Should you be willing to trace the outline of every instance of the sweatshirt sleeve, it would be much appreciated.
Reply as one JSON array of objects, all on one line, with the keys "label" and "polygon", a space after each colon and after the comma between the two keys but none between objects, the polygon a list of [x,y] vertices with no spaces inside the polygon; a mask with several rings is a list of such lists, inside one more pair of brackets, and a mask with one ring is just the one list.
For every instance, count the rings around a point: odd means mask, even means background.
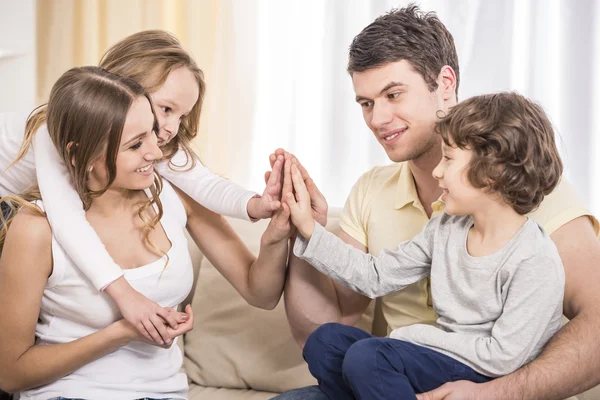
[{"label": "sweatshirt sleeve", "polygon": [[316,269],[355,291],[370,298],[380,297],[403,288],[428,276],[431,269],[432,250],[431,241],[429,237],[431,229],[425,229],[411,240],[401,242],[395,250],[382,250],[378,257],[361,251],[345,243],[336,236],[326,230],[319,224],[315,223],[315,229],[309,241],[299,234],[294,246],[294,254],[313,265]]},{"label": "sweatshirt sleeve", "polygon": [[80,197],[70,183],[69,174],[49,136],[46,126],[42,126],[35,134],[33,143],[38,184],[44,203],[48,220],[54,236],[75,264],[97,289],[101,290],[123,275],[123,271],[114,261],[109,254],[95,231],[87,221]]},{"label": "sweatshirt sleeve", "polygon": [[201,205],[216,213],[227,216],[250,221],[247,209],[248,201],[257,194],[245,189],[233,182],[217,176],[204,166],[197,159],[194,168],[189,169],[191,162],[184,151],[180,149],[170,161],[173,165],[169,167],[169,161],[164,161],[156,165],[156,169],[160,174],[164,178],[180,189]]}]

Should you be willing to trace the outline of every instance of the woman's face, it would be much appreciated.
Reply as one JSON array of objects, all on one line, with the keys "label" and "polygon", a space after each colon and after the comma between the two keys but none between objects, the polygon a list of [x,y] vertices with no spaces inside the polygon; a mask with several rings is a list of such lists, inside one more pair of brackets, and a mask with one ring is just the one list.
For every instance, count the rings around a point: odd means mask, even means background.
[{"label": "woman's face", "polygon": [[199,87],[195,77],[187,67],[180,67],[170,72],[164,84],[155,92],[151,94],[156,116],[159,124],[158,141],[158,146],[165,146],[178,132],[182,118],[188,115],[198,100],[199,94]]},{"label": "woman's face", "polygon": [[[140,96],[133,103],[127,115],[116,160],[116,177],[110,189],[131,190],[141,190],[149,188],[154,183],[154,163],[162,158],[162,153],[157,144],[157,136],[153,130],[154,120],[150,104],[146,97]],[[92,169],[89,174],[88,185],[90,189],[97,190],[105,187],[108,181],[108,173],[104,156],[92,165]]]}]

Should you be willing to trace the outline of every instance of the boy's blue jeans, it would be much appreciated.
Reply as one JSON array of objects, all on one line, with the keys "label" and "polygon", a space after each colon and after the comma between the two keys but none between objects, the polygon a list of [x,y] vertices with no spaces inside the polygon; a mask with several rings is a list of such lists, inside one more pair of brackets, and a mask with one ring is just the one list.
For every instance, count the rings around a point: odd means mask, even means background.
[{"label": "boy's blue jeans", "polygon": [[318,381],[320,390],[331,399],[339,400],[350,399],[416,399],[416,394],[432,390],[448,382],[460,380],[467,380],[479,383],[487,382],[491,379],[476,372],[470,367],[443,354],[418,345],[395,339],[375,337],[358,328],[332,323],[321,326],[310,335],[303,350],[303,355],[308,364],[310,372]]}]

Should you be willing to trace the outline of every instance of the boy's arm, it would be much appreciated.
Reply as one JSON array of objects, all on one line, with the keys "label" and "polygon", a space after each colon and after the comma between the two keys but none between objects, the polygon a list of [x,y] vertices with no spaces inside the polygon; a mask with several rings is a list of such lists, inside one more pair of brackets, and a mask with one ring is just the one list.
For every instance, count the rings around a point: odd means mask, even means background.
[{"label": "boy's arm", "polygon": [[149,339],[160,343],[164,340],[170,340],[161,318],[175,328],[177,325],[167,310],[135,291],[123,277],[123,271],[112,259],[95,231],[87,221],[80,197],[70,183],[69,174],[48,134],[47,128],[43,126],[35,134],[33,143],[38,184],[44,203],[44,207],[54,236],[77,266],[98,290],[106,290],[116,303],[124,317]]},{"label": "boy's arm", "polygon": [[432,230],[430,224],[412,240],[403,242],[394,251],[383,250],[378,257],[363,252],[343,242],[313,220],[310,196],[300,172],[295,163],[291,165],[291,177],[297,200],[293,194],[288,193],[285,199],[290,208],[293,222],[300,234],[296,239],[294,246],[294,254],[312,265],[319,271],[361,294],[371,298],[375,298],[403,288],[428,276],[431,268],[432,246],[429,236]]},{"label": "boy's arm", "polygon": [[552,233],[551,237],[558,249],[565,271],[565,295],[563,312],[570,320],[548,343],[538,358],[513,373],[484,384],[477,384],[461,381],[446,384],[435,390],[418,396],[419,400],[456,400],[460,399],[475,400],[509,400],[534,399],[561,400],[585,391],[600,383],[600,342],[598,338],[600,327],[600,243],[588,216],[582,216],[567,223]]}]

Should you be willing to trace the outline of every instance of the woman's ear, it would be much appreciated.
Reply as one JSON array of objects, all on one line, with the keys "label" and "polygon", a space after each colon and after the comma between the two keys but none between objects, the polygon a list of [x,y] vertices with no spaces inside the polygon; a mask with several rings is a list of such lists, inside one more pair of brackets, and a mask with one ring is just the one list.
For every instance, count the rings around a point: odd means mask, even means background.
[{"label": "woman's ear", "polygon": [[73,145],[77,148],[78,144],[76,144],[72,141],[68,143],[66,147],[67,153],[69,156],[70,157],[72,166],[75,167],[76,163],[75,161],[75,157],[72,153],[72,149]]}]

